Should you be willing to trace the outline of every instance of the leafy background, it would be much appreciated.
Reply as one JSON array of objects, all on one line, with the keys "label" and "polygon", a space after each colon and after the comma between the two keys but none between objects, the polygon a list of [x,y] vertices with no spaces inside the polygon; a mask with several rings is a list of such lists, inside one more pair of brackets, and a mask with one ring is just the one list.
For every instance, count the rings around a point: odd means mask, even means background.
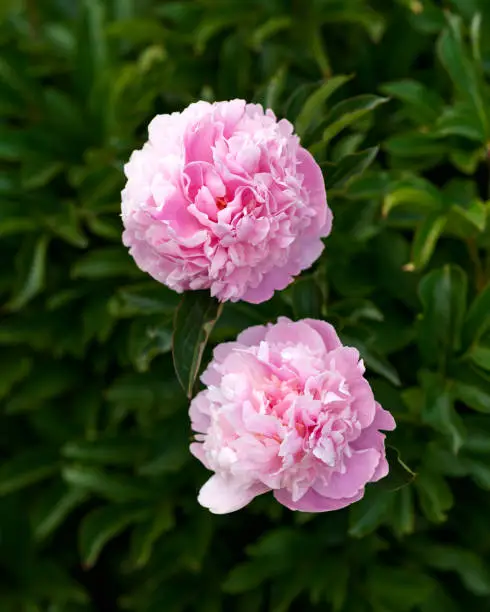
[{"label": "leafy background", "polygon": [[[490,4],[487,0],[248,0],[175,0],[3,0],[0,10],[0,281],[1,303],[0,340],[0,609],[4,612],[144,612],[297,611],[368,612],[490,610],[490,233],[489,228],[490,62]],[[362,501],[345,510],[318,516],[289,512],[264,495],[240,513],[217,518],[198,506],[195,494],[208,474],[189,454],[188,402],[175,377],[171,354],[172,321],[179,297],[140,273],[121,244],[120,201],[124,161],[145,140],[146,126],[153,114],[179,110],[195,99],[227,99],[237,97],[260,101],[291,120],[324,169],[336,223],[321,261],[287,290],[262,306],[226,305],[210,342],[232,338],[247,325],[275,320],[278,315],[324,317],[338,326],[344,340],[361,348],[378,398],[399,422],[390,440],[417,475],[411,484],[395,491],[371,486]]]}]

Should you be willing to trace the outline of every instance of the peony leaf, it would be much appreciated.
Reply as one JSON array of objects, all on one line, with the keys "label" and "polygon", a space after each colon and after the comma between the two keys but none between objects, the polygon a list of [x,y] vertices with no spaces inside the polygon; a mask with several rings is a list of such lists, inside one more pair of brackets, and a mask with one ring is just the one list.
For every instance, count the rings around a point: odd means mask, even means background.
[{"label": "peony leaf", "polygon": [[484,289],[480,292],[471,305],[465,320],[463,328],[463,343],[465,347],[470,345],[473,342],[477,342],[484,332],[490,328],[490,281]]},{"label": "peony leaf", "polygon": [[175,371],[178,379],[188,397],[192,397],[195,382],[198,376],[203,353],[212,330],[221,313],[223,305],[210,296],[208,292],[200,291],[190,291],[185,293],[175,314],[173,338],[173,356]]},{"label": "peony leaf", "polygon": [[444,364],[451,353],[460,348],[461,329],[465,314],[466,308],[467,278],[466,273],[459,267],[452,265],[447,265],[442,268],[432,271],[423,278],[419,286],[419,293],[424,312],[419,327],[419,341],[422,354],[430,365],[439,361]]},{"label": "peony leaf", "polygon": [[308,128],[318,120],[322,118],[322,112],[324,104],[333,93],[353,77],[350,75],[340,75],[329,79],[323,84],[307,98],[295,121],[296,133],[301,137],[307,132]]},{"label": "peony leaf", "polygon": [[438,240],[443,231],[447,221],[447,216],[436,212],[427,216],[418,227],[415,235],[412,247],[412,261],[407,266],[406,270],[419,270],[426,266],[430,259],[435,249]]},{"label": "peony leaf", "polygon": [[328,143],[333,138],[341,131],[379,106],[387,102],[389,98],[385,98],[373,95],[361,95],[356,97],[345,100],[336,105],[332,110],[327,119],[328,125],[324,130],[322,139],[324,143]]},{"label": "peony leaf", "polygon": [[396,491],[411,483],[416,477],[416,473],[409,468],[401,458],[399,452],[396,448],[387,445],[386,450],[386,455],[389,465],[389,471],[388,475],[377,483],[375,488],[384,489],[390,491]]},{"label": "peony leaf", "polygon": [[4,462],[0,469],[0,496],[6,495],[43,480],[57,472],[59,469],[59,463],[57,453],[44,449],[32,449],[19,453],[8,461]]},{"label": "peony leaf", "polygon": [[112,539],[133,523],[142,521],[149,515],[150,508],[132,504],[118,505],[109,505],[95,510],[86,515],[82,522],[79,534],[79,545],[81,557],[86,568],[92,567],[96,562],[104,546]]},{"label": "peony leaf", "polygon": [[338,162],[326,176],[325,183],[327,189],[340,190],[346,187],[351,180],[361,175],[374,160],[380,148],[376,146],[353,154],[347,155]]}]

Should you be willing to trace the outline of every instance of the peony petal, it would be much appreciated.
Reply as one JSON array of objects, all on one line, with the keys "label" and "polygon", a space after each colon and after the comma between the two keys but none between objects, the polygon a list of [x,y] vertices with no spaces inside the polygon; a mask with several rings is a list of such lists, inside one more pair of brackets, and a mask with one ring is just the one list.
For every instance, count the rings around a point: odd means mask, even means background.
[{"label": "peony petal", "polygon": [[334,472],[326,485],[319,479],[314,485],[314,489],[323,496],[334,499],[339,499],[350,498],[356,495],[360,489],[364,488],[365,484],[371,480],[380,461],[381,455],[379,451],[375,449],[365,449],[365,450],[354,452],[352,456],[345,460],[345,473]]},{"label": "peony petal", "polygon": [[361,499],[364,494],[364,489],[360,490],[352,497],[348,499],[330,499],[322,496],[311,488],[303,497],[297,501],[293,501],[292,496],[285,488],[274,492],[274,496],[278,502],[290,509],[305,512],[324,512],[337,510],[345,507]]},{"label": "peony petal", "polygon": [[247,505],[256,496],[264,493],[269,489],[261,483],[250,485],[238,485],[232,481],[227,481],[218,475],[214,475],[204,484],[199,493],[198,498],[198,502],[215,514],[224,514],[236,511]]}]

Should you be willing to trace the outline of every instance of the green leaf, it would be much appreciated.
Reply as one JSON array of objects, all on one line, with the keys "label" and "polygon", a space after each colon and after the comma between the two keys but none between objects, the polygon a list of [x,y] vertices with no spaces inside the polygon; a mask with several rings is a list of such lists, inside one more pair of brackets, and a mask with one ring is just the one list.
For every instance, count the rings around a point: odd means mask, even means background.
[{"label": "green leaf", "polygon": [[436,523],[444,522],[447,518],[447,514],[453,505],[454,501],[451,490],[445,479],[438,473],[432,470],[424,469],[419,472],[415,481],[415,485],[419,498],[421,507],[424,513],[429,520]]},{"label": "green leaf", "polygon": [[19,452],[11,459],[4,462],[0,469],[0,496],[4,496],[18,490],[29,486],[45,479],[56,473],[59,469],[59,460],[56,452],[43,449],[32,449]]},{"label": "green leaf", "polygon": [[148,516],[149,508],[147,508],[132,504],[126,504],[122,505],[109,505],[94,510],[85,516],[80,526],[79,539],[79,548],[83,563],[86,568],[92,567],[96,562],[101,552],[108,542],[128,528],[131,524],[140,522]]},{"label": "green leaf", "polygon": [[82,0],[80,8],[79,28],[76,53],[76,69],[74,75],[80,96],[89,96],[100,82],[103,72],[108,68],[108,51],[106,38],[104,30],[105,12],[103,3],[99,0]]},{"label": "green leaf", "polygon": [[67,488],[61,481],[57,481],[50,487],[42,492],[41,498],[33,513],[32,522],[35,539],[41,542],[55,532],[55,531],[73,510],[84,503],[87,498],[87,494],[85,490]]},{"label": "green leaf", "polygon": [[432,124],[439,117],[442,110],[443,101],[436,91],[430,89],[421,83],[410,79],[406,79],[382,85],[381,91],[389,97],[393,97],[398,99],[410,107],[413,107],[414,115],[420,123]]},{"label": "green leaf", "polygon": [[155,488],[133,477],[125,476],[105,471],[99,468],[73,465],[74,466],[65,466],[62,471],[62,476],[66,483],[75,487],[94,492],[104,498],[118,502],[125,502],[139,500],[149,500],[154,499],[157,494]]},{"label": "green leaf", "polygon": [[450,384],[442,377],[426,371],[420,374],[425,393],[424,402],[422,409],[422,417],[423,421],[438,431],[448,436],[451,441],[452,451],[456,455],[464,442],[466,433],[462,419],[455,410],[453,397]]},{"label": "green leaf", "polygon": [[341,131],[356,121],[374,110],[379,106],[387,102],[389,98],[384,98],[372,95],[361,95],[341,102],[334,107],[327,118],[328,125],[323,132],[322,141],[326,144]]},{"label": "green leaf", "polygon": [[428,181],[422,178],[414,177],[393,183],[389,188],[384,198],[382,212],[385,217],[395,208],[401,206],[407,206],[410,211],[420,211],[424,213],[437,211],[441,209],[443,205],[443,200],[442,195],[436,187]]},{"label": "green leaf", "polygon": [[490,413],[490,381],[480,376],[470,368],[466,368],[459,363],[454,373],[455,377],[452,383],[452,391],[455,397],[471,409],[484,413]]},{"label": "green leaf", "polygon": [[266,21],[254,30],[250,42],[255,49],[260,50],[264,42],[278,33],[289,29],[294,24],[290,16],[285,15],[278,17],[273,17]]},{"label": "green leaf", "polygon": [[451,265],[445,265],[444,267],[430,272],[421,280],[419,287],[419,294],[423,307],[423,313],[419,328],[419,342],[422,353],[429,364],[440,362],[445,365],[448,356],[461,347],[461,331],[466,309],[467,280],[465,272],[461,268]]},{"label": "green leaf", "polygon": [[177,377],[188,397],[192,398],[194,385],[198,375],[204,350],[213,327],[222,312],[222,304],[209,296],[208,292],[200,291],[191,291],[185,293],[175,315],[173,339],[173,355],[174,365]]},{"label": "green leaf", "polygon": [[169,315],[173,314],[180,301],[179,295],[165,286],[153,281],[149,283],[142,283],[120,288],[117,293],[110,301],[108,306],[109,312],[113,317],[122,318],[133,317],[137,315]]},{"label": "green leaf", "polygon": [[381,525],[388,517],[393,499],[393,497],[389,491],[382,491],[376,490],[372,487],[368,487],[362,500],[352,506],[349,513],[349,535],[357,538],[361,538],[371,533]]},{"label": "green leaf", "polygon": [[310,317],[317,319],[322,318],[322,309],[324,301],[323,295],[320,287],[313,276],[305,276],[295,281],[290,288],[290,293],[294,315],[297,320]]},{"label": "green leaf", "polygon": [[468,55],[466,46],[463,39],[462,19],[458,16],[446,13],[449,25],[443,32],[438,40],[437,49],[439,58],[449,75],[457,91],[472,104],[474,111],[480,122],[481,140],[483,142],[490,137],[488,118],[486,114],[485,102],[482,91],[482,85],[474,63]]},{"label": "green leaf", "polygon": [[141,273],[127,252],[121,248],[110,247],[93,250],[80,258],[73,267],[71,273],[73,278],[100,279],[123,276],[139,276]]},{"label": "green leaf", "polygon": [[416,474],[409,468],[401,458],[398,450],[390,446],[386,446],[386,455],[389,465],[389,472],[387,476],[378,482],[375,486],[376,489],[384,489],[390,491],[397,491],[409,484],[416,478]]},{"label": "green leaf", "polygon": [[478,230],[479,232],[483,232],[485,229],[487,221],[487,206],[480,200],[472,200],[466,208],[457,204],[452,206],[451,212],[456,215],[459,222],[462,219]]},{"label": "green leaf", "polygon": [[7,352],[3,349],[3,355],[0,356],[0,370],[1,374],[0,379],[0,399],[6,397],[14,385],[15,385],[24,379],[30,372],[32,365],[32,360],[26,356],[20,355],[15,352]]},{"label": "green leaf", "polygon": [[45,281],[47,250],[49,242],[49,236],[43,235],[34,243],[30,241],[25,244],[27,248],[20,252],[18,273],[20,281],[19,287],[7,305],[8,310],[19,310],[23,307],[35,296],[43,290]]},{"label": "green leaf", "polygon": [[369,601],[373,602],[374,609],[386,611],[409,611],[426,600],[437,584],[433,579],[414,569],[399,568],[375,564],[369,570],[368,577]]},{"label": "green leaf", "polygon": [[12,414],[36,409],[44,402],[62,395],[72,388],[78,379],[79,371],[70,362],[62,362],[46,359],[44,361],[35,363],[30,375],[20,388],[10,397],[6,404],[6,409],[7,413]]},{"label": "green leaf", "polygon": [[447,152],[447,145],[439,139],[438,134],[423,133],[414,131],[389,137],[385,142],[384,147],[392,156],[407,159],[429,157],[440,158]]},{"label": "green leaf", "polygon": [[464,323],[462,335],[463,339],[463,343],[466,348],[472,343],[476,343],[490,326],[490,281],[477,296],[470,306]]},{"label": "green leaf", "polygon": [[490,371],[490,346],[481,346],[477,345],[472,347],[469,353],[469,357],[475,364],[483,369]]},{"label": "green leaf", "polygon": [[451,136],[457,136],[462,137],[474,142],[482,143],[482,138],[481,125],[471,105],[464,102],[459,102],[453,106],[445,109],[440,115],[436,123],[434,135],[446,137]]},{"label": "green leaf", "polygon": [[143,567],[150,561],[154,545],[159,538],[165,533],[174,528],[175,522],[174,515],[171,507],[167,502],[154,508],[152,517],[147,521],[139,523],[132,531],[131,538],[131,558],[135,568],[139,568]]},{"label": "green leaf", "polygon": [[322,119],[324,105],[330,96],[339,88],[351,79],[352,75],[338,75],[340,76],[331,77],[307,98],[298,115],[295,121],[295,125],[296,133],[301,137],[306,133],[310,126],[315,125]]},{"label": "green leaf", "polygon": [[490,572],[489,567],[485,566],[481,558],[474,552],[453,546],[443,545],[434,545],[428,544],[423,547],[420,552],[425,563],[430,566],[440,571],[453,571],[457,573],[468,590],[479,596],[490,595]]},{"label": "green leaf", "polygon": [[107,465],[132,465],[139,462],[146,454],[146,449],[144,441],[134,437],[127,437],[119,436],[114,438],[100,438],[93,440],[71,441],[64,445],[61,450],[63,456],[69,459],[98,464]]},{"label": "green leaf", "polygon": [[397,371],[384,357],[380,355],[365,342],[359,338],[341,333],[340,334],[344,344],[349,346],[353,346],[359,350],[361,358],[363,359],[367,367],[385,378],[396,386],[400,386],[401,382]]},{"label": "green leaf", "polygon": [[160,320],[162,318],[153,316],[135,320],[131,325],[128,343],[128,355],[136,370],[140,372],[144,372],[148,370],[152,361],[156,356],[170,352],[172,349],[172,338],[171,321]]},{"label": "green leaf", "polygon": [[348,186],[350,181],[358,177],[369,167],[376,157],[380,147],[373,147],[363,151],[348,155],[344,157],[335,165],[331,171],[326,173],[325,184],[327,189],[340,190]]},{"label": "green leaf", "polygon": [[412,261],[407,265],[407,269],[414,270],[419,270],[425,267],[429,261],[435,249],[437,242],[445,227],[447,221],[447,217],[438,213],[434,213],[427,216],[419,226],[416,231],[412,248]]}]

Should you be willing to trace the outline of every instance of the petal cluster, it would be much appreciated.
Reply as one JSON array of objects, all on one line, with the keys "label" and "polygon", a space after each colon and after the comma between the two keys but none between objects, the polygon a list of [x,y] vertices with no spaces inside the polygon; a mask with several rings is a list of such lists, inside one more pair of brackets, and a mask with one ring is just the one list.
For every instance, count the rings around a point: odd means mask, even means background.
[{"label": "petal cluster", "polygon": [[327,203],[322,173],[312,156],[300,144],[288,120],[277,120],[273,112],[240,99],[212,104],[202,101],[192,104],[181,113],[156,116],[149,125],[149,140],[141,150],[134,151],[125,168],[127,182],[122,194],[123,241],[141,269],[176,291],[207,289],[220,300],[262,302],[269,299],[275,291],[285,288],[298,273],[312,265],[323,250],[322,239],[331,231],[332,215]]},{"label": "petal cluster", "polygon": [[190,414],[196,440],[191,446],[191,452],[214,474],[200,490],[199,502],[215,513],[228,513],[242,508],[256,496],[271,490],[278,501],[293,510],[317,512],[339,509],[361,499],[366,483],[377,481],[388,473],[383,434],[379,430],[395,429],[394,418],[375,401],[371,388],[364,376],[364,367],[356,349],[343,346],[332,326],[326,322],[308,319],[296,322],[281,317],[276,324],[249,328],[239,335],[236,342],[220,344],[215,350],[213,359],[201,379],[207,387],[192,400]]}]

